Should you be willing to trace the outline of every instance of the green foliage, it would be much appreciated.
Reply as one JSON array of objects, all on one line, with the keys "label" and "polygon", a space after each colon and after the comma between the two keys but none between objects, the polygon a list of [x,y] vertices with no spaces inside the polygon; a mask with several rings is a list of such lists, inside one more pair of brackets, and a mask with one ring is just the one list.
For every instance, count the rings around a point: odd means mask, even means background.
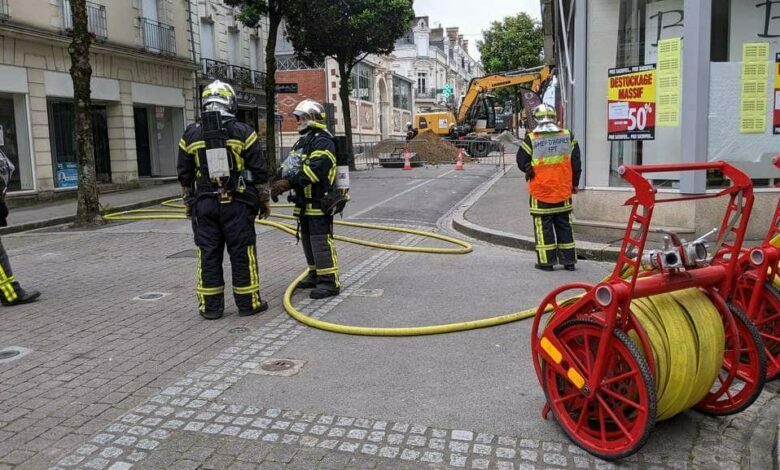
[{"label": "green foliage", "polygon": [[310,65],[320,63],[328,56],[335,58],[349,73],[354,65],[364,58],[367,54],[388,54],[393,51],[395,41],[407,31],[414,16],[411,0],[365,0],[331,1],[314,3],[298,0],[289,2],[286,6],[286,33],[294,48],[299,59]]},{"label": "green foliage", "polygon": [[512,16],[507,16],[501,21],[494,21],[488,30],[483,30],[484,41],[478,41],[477,46],[480,51],[482,62],[487,73],[493,73],[523,68],[535,67],[542,64],[541,57],[543,46],[543,34],[541,26],[534,25],[534,20],[525,12]]},{"label": "green foliage", "polygon": [[269,6],[267,0],[224,0],[225,4],[232,7],[240,7],[240,12],[238,18],[240,22],[248,27],[253,28],[257,26],[263,16],[269,14]]}]

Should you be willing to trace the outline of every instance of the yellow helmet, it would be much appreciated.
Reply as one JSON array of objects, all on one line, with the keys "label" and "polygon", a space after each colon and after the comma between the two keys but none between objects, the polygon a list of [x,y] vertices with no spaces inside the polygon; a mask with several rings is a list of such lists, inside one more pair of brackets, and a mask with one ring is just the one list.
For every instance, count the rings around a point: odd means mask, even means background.
[{"label": "yellow helmet", "polygon": [[237,99],[236,94],[232,86],[219,80],[215,80],[204,88],[201,96],[202,100],[202,111],[218,111],[223,115],[235,116],[237,112]]}]

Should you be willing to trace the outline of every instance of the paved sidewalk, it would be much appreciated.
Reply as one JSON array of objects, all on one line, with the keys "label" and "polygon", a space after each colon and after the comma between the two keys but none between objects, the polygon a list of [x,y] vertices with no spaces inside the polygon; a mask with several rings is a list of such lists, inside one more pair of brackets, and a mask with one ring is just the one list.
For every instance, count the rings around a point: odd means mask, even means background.
[{"label": "paved sidewalk", "polygon": [[[8,220],[9,226],[0,228],[0,235],[72,222],[75,217],[77,206],[77,200],[68,200],[37,204],[29,207],[11,208]],[[157,204],[163,201],[180,195],[180,186],[176,183],[165,183],[141,188],[100,194],[99,199],[104,211],[127,210]]]}]

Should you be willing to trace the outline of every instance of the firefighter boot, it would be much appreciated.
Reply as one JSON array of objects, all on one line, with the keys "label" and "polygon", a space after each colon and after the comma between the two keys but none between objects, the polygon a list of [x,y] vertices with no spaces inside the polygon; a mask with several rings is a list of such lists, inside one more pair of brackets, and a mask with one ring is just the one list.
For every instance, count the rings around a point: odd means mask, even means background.
[{"label": "firefighter boot", "polygon": [[338,263],[332,237],[328,234],[324,235],[310,235],[312,251],[315,260],[317,271],[317,276],[316,287],[310,294],[310,298],[315,299],[320,299],[338,295],[340,291],[340,286],[338,278]]},{"label": "firefighter boot", "polygon": [[307,277],[302,280],[298,283],[297,288],[302,289],[312,289],[317,287],[317,282],[318,278],[316,272],[315,267],[311,266]]},{"label": "firefighter boot", "polygon": [[20,288],[16,288],[16,292],[17,298],[11,302],[3,301],[2,303],[7,306],[19,305],[24,304],[35,302],[40,296],[40,292],[34,289],[26,290]]},{"label": "firefighter boot", "polygon": [[268,310],[269,305],[268,305],[267,301],[261,300],[259,306],[253,310],[244,312],[245,311],[239,311],[239,315],[240,317],[244,317],[254,315],[258,313],[261,313],[267,310]]}]

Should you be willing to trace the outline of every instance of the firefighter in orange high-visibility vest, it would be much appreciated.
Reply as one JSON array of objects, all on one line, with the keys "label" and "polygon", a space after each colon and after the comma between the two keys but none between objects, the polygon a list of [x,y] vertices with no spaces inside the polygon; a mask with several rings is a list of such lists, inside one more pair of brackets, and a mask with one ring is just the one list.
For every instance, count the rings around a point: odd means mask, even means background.
[{"label": "firefighter in orange high-visibility vest", "polygon": [[576,140],[569,130],[559,128],[556,124],[557,119],[555,109],[549,105],[541,104],[534,109],[534,117],[538,126],[527,134],[517,153],[517,164],[525,174],[530,196],[530,211],[534,222],[535,250],[537,254],[536,268],[545,271],[553,271],[555,264],[562,264],[566,270],[575,271],[576,252],[572,226],[572,193],[576,193],[581,173],[580,151]]}]

